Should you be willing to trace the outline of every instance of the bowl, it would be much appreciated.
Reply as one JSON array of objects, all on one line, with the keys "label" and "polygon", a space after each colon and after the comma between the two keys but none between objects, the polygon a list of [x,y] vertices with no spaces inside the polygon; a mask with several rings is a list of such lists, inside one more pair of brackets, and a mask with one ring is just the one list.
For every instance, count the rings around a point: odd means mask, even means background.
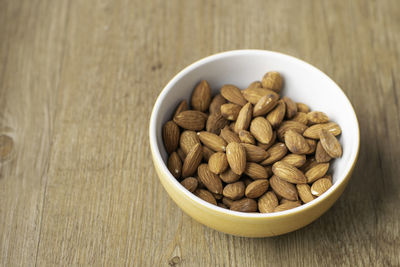
[{"label": "bowl", "polygon": [[[354,110],[350,102],[338,85],[324,73],[311,65],[294,57],[275,52],[262,50],[236,50],[221,53],[206,57],[186,67],[170,80],[158,97],[154,106],[150,121],[149,134],[152,157],[156,171],[163,186],[169,195],[182,210],[197,221],[216,230],[233,235],[249,237],[264,237],[280,235],[299,229],[313,222],[330,208],[343,192],[350,178],[358,156],[360,139],[358,121]],[[290,97],[295,101],[307,104],[311,109],[325,112],[331,120],[339,124],[342,130],[339,140],[343,148],[343,154],[341,158],[334,160],[330,167],[333,173],[333,186],[326,192],[314,200],[297,208],[285,211],[265,214],[236,212],[213,205],[199,198],[185,189],[171,174],[166,166],[167,154],[163,144],[162,135],[162,126],[166,121],[170,120],[175,108],[181,100],[185,99],[189,101],[193,88],[199,81],[204,79],[208,81],[214,94],[225,84],[234,84],[242,89],[255,80],[260,80],[265,73],[272,70],[280,72],[284,79],[284,86],[280,94]]]}]

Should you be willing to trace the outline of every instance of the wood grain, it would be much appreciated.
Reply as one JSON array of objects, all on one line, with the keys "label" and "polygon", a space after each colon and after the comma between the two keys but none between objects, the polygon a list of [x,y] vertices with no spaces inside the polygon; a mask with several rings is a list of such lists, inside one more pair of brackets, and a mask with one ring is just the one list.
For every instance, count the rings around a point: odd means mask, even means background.
[{"label": "wood grain", "polygon": [[[129,1],[125,0],[79,1],[19,1],[0,1],[0,134],[7,134],[14,139],[14,148],[9,158],[0,164],[0,266],[169,266],[334,266],[400,266],[400,179],[400,147],[398,141],[400,134],[400,6],[397,0],[371,1],[177,1]],[[260,239],[241,238],[220,233],[200,225],[182,212],[167,195],[157,178],[151,161],[147,129],[152,106],[162,88],[174,74],[193,61],[214,53],[239,48],[254,48],[280,51],[303,59],[323,70],[341,86],[351,100],[358,115],[361,131],[360,158],[352,179],[344,194],[332,209],[312,224],[296,232],[279,237]]]}]

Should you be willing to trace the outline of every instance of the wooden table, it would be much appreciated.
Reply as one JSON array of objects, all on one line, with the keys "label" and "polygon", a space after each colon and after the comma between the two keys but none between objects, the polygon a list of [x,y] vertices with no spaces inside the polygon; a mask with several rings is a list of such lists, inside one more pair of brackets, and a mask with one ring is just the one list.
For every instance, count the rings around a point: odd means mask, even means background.
[{"label": "wooden table", "polygon": [[[109,0],[97,1],[36,1],[2,0],[0,6],[0,133],[10,136],[14,143],[12,153],[1,163],[0,192],[0,266],[124,266],[164,266],[168,264],[182,266],[329,266],[400,266],[400,260],[400,31],[400,1],[126,1]],[[151,161],[148,138],[148,123],[153,103],[163,87],[178,71],[192,62],[213,53],[240,48],[253,48],[280,51],[303,59],[323,70],[339,84],[352,102],[357,113],[361,129],[361,147],[359,161],[347,190],[331,210],[309,226],[290,234],[274,238],[252,239],[230,236],[202,226],[183,213],[168,196],[159,182]]]}]

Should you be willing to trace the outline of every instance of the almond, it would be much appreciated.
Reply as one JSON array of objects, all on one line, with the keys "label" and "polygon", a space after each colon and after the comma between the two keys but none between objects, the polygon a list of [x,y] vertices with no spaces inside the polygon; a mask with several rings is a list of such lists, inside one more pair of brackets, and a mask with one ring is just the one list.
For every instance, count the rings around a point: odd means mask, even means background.
[{"label": "almond", "polygon": [[177,152],[173,152],[169,157],[167,165],[169,170],[173,176],[177,179],[178,179],[181,177],[182,171],[182,164],[181,160],[178,155]]},{"label": "almond", "polygon": [[307,159],[305,163],[300,169],[304,174],[306,172],[313,167],[319,163],[317,162],[316,162],[315,158],[311,158]]},{"label": "almond", "polygon": [[261,162],[261,165],[268,165],[280,160],[281,159],[286,155],[287,151],[286,145],[282,143],[278,142],[270,148],[267,151],[269,155],[265,160]]},{"label": "almond", "polygon": [[246,176],[244,176],[241,180],[245,185],[246,188],[250,183],[252,183],[254,180]]},{"label": "almond", "polygon": [[239,134],[240,130],[247,130],[249,127],[251,121],[252,115],[252,105],[249,103],[248,103],[244,105],[240,111],[236,121],[235,124],[235,132]]},{"label": "almond", "polygon": [[309,146],[309,150],[305,153],[308,154],[313,154],[315,152],[317,144],[316,140],[307,138],[305,138],[305,140],[308,144]]},{"label": "almond", "polygon": [[328,179],[326,178],[322,178],[317,180],[312,184],[311,189],[311,193],[316,196],[320,196],[325,192],[332,186],[332,182]]},{"label": "almond", "polygon": [[196,132],[187,130],[182,132],[180,137],[179,144],[180,142],[180,147],[183,151],[185,154],[185,155],[189,153],[189,152],[196,144],[200,144],[200,141],[198,137]]},{"label": "almond", "polygon": [[313,125],[308,128],[304,131],[303,136],[313,139],[320,139],[319,134],[322,128],[326,130],[335,136],[341,134],[341,129],[338,124],[337,124],[333,122],[327,122],[329,123],[317,124]]},{"label": "almond", "polygon": [[269,94],[262,96],[259,100],[255,105],[253,109],[253,115],[254,117],[258,116],[265,115],[270,111],[277,105],[279,98],[279,96],[275,94]]},{"label": "almond", "polygon": [[328,162],[333,158],[331,157],[330,157],[322,146],[321,142],[319,141],[317,144],[316,150],[315,153],[315,158],[317,162],[322,163]]},{"label": "almond", "polygon": [[264,179],[268,178],[268,174],[265,168],[262,166],[256,163],[251,162],[247,162],[245,171],[243,172],[247,175],[253,179]]},{"label": "almond", "polygon": [[240,175],[245,171],[246,165],[246,153],[245,149],[241,144],[232,142],[228,144],[226,151],[227,158],[229,165],[233,172],[239,175]]},{"label": "almond", "polygon": [[220,134],[221,129],[228,125],[228,120],[220,114],[216,113],[212,113],[208,118],[206,124],[206,130],[209,132],[216,134]]},{"label": "almond", "polygon": [[173,117],[175,117],[175,116],[183,111],[189,110],[188,109],[188,104],[186,100],[182,100],[177,107],[174,113]]},{"label": "almond", "polygon": [[181,182],[182,186],[183,186],[189,191],[193,193],[197,188],[198,184],[198,180],[196,178],[192,177],[187,177],[189,178],[186,178]]},{"label": "almond", "polygon": [[259,81],[255,81],[251,83],[250,83],[248,87],[247,86],[247,90],[249,88],[262,88],[262,83]]},{"label": "almond", "polygon": [[300,170],[293,166],[285,162],[279,161],[275,163],[274,163],[272,167],[272,171],[275,175],[284,180],[291,183],[297,184],[302,183],[306,183],[307,181],[306,177],[304,175]]},{"label": "almond", "polygon": [[282,204],[290,202],[295,203],[301,205],[301,201],[297,200],[296,201],[290,200],[283,198],[281,199],[279,204]]},{"label": "almond", "polygon": [[303,154],[307,153],[310,149],[309,145],[303,136],[297,132],[292,130],[288,130],[285,134],[285,144],[289,151],[295,154]]},{"label": "almond", "polygon": [[285,109],[286,111],[285,103],[282,101],[284,100],[279,100],[276,106],[273,110],[269,112],[266,118],[268,120],[272,127],[277,128],[282,122],[285,115]]},{"label": "almond", "polygon": [[311,183],[320,178],[324,176],[327,172],[329,168],[329,163],[318,163],[307,171],[305,174],[305,175],[307,178],[307,183]]},{"label": "almond", "polygon": [[272,90],[279,93],[282,88],[283,81],[282,77],[279,72],[274,71],[270,71],[265,74],[262,80],[262,84],[264,88],[267,88]]},{"label": "almond", "polygon": [[258,142],[257,141],[257,146],[258,146],[264,149],[264,150],[268,150],[270,147],[276,143],[276,131],[273,131],[273,135],[271,141],[269,143],[265,144]]},{"label": "almond", "polygon": [[242,93],[245,99],[252,104],[257,104],[257,103],[263,96],[268,95],[276,95],[273,97],[279,98],[279,95],[277,94],[273,91],[269,89],[263,88],[248,88],[244,90],[243,89]]},{"label": "almond", "polygon": [[217,203],[218,206],[225,209],[229,209],[228,206],[227,206],[223,203]]},{"label": "almond", "polygon": [[244,143],[250,144],[254,144],[256,143],[255,139],[251,133],[245,130],[240,130],[238,134],[240,141]]},{"label": "almond", "polygon": [[264,169],[266,170],[268,178],[269,177],[272,175],[272,166],[265,166]]},{"label": "almond", "polygon": [[317,111],[313,111],[308,113],[307,114],[307,118],[309,123],[314,124],[326,123],[329,122],[329,118],[328,117],[325,113]]},{"label": "almond", "polygon": [[221,113],[226,119],[235,121],[237,118],[242,107],[242,106],[236,104],[230,103],[226,103],[228,104],[223,104],[221,107]]},{"label": "almond", "polygon": [[231,183],[235,182],[239,180],[241,176],[235,173],[229,168],[224,172],[220,174],[220,179],[226,183]]},{"label": "almond", "polygon": [[207,115],[199,111],[191,110],[187,110],[181,112],[174,117],[174,122],[181,127],[188,130],[194,130],[198,131],[203,129],[204,128]]},{"label": "almond", "polygon": [[162,132],[164,144],[166,149],[167,153],[170,154],[177,149],[179,141],[180,133],[179,128],[173,121],[169,121],[164,124]]},{"label": "almond", "polygon": [[214,151],[209,148],[205,146],[202,146],[203,159],[207,162],[208,162],[210,158],[214,153]]},{"label": "almond", "polygon": [[221,112],[221,106],[226,103],[226,99],[220,94],[217,94],[212,100],[210,104],[209,109],[210,114],[215,114],[213,113],[220,114]]},{"label": "almond", "polygon": [[251,133],[257,140],[258,141],[262,143],[267,144],[272,140],[273,134],[273,130],[270,124],[265,118],[261,117],[255,117],[251,122],[250,127],[250,131]]},{"label": "almond", "polygon": [[222,200],[223,196],[222,194],[215,194],[213,193],[214,198],[217,200]]},{"label": "almond", "polygon": [[209,85],[207,81],[203,80],[194,88],[191,98],[191,105],[194,110],[197,110],[203,112],[207,111],[209,107],[211,100],[211,90]]},{"label": "almond", "polygon": [[303,166],[306,161],[306,157],[305,155],[293,154],[289,154],[282,158],[281,161],[289,164],[293,166],[298,168],[302,166]]},{"label": "almond", "polygon": [[286,181],[285,181],[274,175],[270,178],[269,182],[271,187],[276,194],[281,197],[284,198],[291,200],[298,200],[298,195],[296,187],[292,184]]},{"label": "almond", "polygon": [[230,84],[222,86],[221,91],[221,95],[230,102],[237,104],[241,106],[244,106],[247,102],[243,96],[240,89],[234,86],[235,85],[228,85]]},{"label": "almond", "polygon": [[210,171],[211,171],[216,174],[219,174],[223,172],[227,169],[228,165],[227,158],[225,154],[226,153],[218,152],[216,153],[214,153],[209,159],[208,164]]},{"label": "almond", "polygon": [[261,196],[267,191],[269,184],[268,180],[266,179],[260,179],[254,181],[247,186],[245,192],[245,196],[249,198],[257,198]]},{"label": "almond", "polygon": [[183,152],[182,148],[179,147],[177,150],[178,151],[176,151],[182,162],[184,162],[185,158],[186,158],[186,154]]},{"label": "almond", "polygon": [[197,168],[201,162],[203,154],[202,147],[200,144],[196,144],[189,152],[187,155],[183,164],[182,171],[182,177],[186,177],[194,175],[197,169]]},{"label": "almond", "polygon": [[232,183],[225,186],[223,190],[223,196],[230,198],[228,199],[236,200],[240,199],[244,196],[245,192],[245,186],[243,182],[239,181],[239,182]]},{"label": "almond", "polygon": [[198,189],[194,191],[194,194],[198,197],[212,204],[217,205],[217,204],[216,200],[212,194],[212,193],[204,189]]},{"label": "almond", "polygon": [[291,99],[288,97],[286,96],[281,99],[285,102],[286,109],[286,113],[285,111],[286,118],[290,119],[294,117],[297,113],[297,106],[295,102]]},{"label": "almond", "polygon": [[235,211],[246,212],[256,212],[257,210],[257,203],[254,199],[244,198],[243,199],[235,201],[231,204],[230,209]]},{"label": "almond", "polygon": [[248,144],[242,143],[244,144],[240,144],[245,148],[246,152],[246,157],[247,161],[254,162],[259,162],[264,160],[268,157],[268,153],[263,149],[259,147],[254,145]]},{"label": "almond", "polygon": [[229,209],[232,204],[233,202],[233,200],[229,199],[231,198],[223,197],[222,200],[223,204],[225,204]]},{"label": "almond", "polygon": [[280,140],[284,140],[284,137],[287,131],[292,130],[300,134],[304,134],[303,133],[307,128],[307,126],[299,122],[295,121],[291,120],[293,121],[284,121],[280,126],[277,131],[277,135]]},{"label": "almond", "polygon": [[289,210],[300,206],[301,204],[297,202],[287,202],[282,204],[281,204],[274,209],[274,212],[277,212]]},{"label": "almond", "polygon": [[267,192],[262,196],[258,199],[258,208],[261,213],[270,213],[274,211],[274,210],[278,205],[278,201],[277,197],[273,191],[268,191],[270,192]]},{"label": "almond", "polygon": [[327,174],[322,178],[326,178],[329,179],[332,183],[332,175],[331,174]]},{"label": "almond", "polygon": [[307,203],[316,198],[312,195],[310,186],[307,184],[297,184],[296,186],[300,199],[305,203]]},{"label": "almond", "polygon": [[229,125],[229,127],[231,131],[235,131],[235,125],[236,123],[235,122],[231,122]]},{"label": "almond", "polygon": [[198,132],[197,134],[201,142],[206,146],[217,152],[221,152],[225,151],[226,147],[226,142],[219,136],[210,132],[202,131],[203,132]]},{"label": "almond", "polygon": [[306,114],[306,113],[301,112],[297,112],[297,113],[292,119],[292,121],[295,121],[303,124],[306,125],[308,124],[308,120]]},{"label": "almond", "polygon": [[234,132],[230,130],[231,129],[227,126],[226,126],[221,130],[220,134],[220,138],[221,136],[226,142],[228,144],[232,142],[240,143],[241,141],[237,133]]},{"label": "almond", "polygon": [[206,164],[200,164],[198,168],[198,173],[199,179],[206,187],[211,193],[220,194],[222,194],[222,190],[223,190],[221,181],[217,175],[210,171],[209,166]]},{"label": "almond", "polygon": [[342,148],[339,142],[335,136],[330,132],[325,129],[321,129],[320,133],[319,134],[321,144],[327,154],[333,158],[338,158],[342,156]]},{"label": "almond", "polygon": [[298,111],[298,112],[302,112],[306,113],[310,112],[310,109],[306,104],[298,102],[299,103],[296,103]]}]

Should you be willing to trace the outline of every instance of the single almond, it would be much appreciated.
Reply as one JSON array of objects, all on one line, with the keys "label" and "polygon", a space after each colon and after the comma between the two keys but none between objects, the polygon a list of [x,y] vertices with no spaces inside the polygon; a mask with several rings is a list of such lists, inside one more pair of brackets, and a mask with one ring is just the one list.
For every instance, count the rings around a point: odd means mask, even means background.
[{"label": "single almond", "polygon": [[227,126],[226,126],[221,130],[220,134],[220,138],[221,136],[226,142],[228,144],[232,142],[240,143],[241,141],[237,133],[234,132],[230,130],[231,129]]},{"label": "single almond", "polygon": [[203,80],[194,88],[191,98],[191,105],[193,109],[193,110],[197,110],[203,112],[207,111],[209,107],[211,100],[211,89],[207,81]]},{"label": "single almond", "polygon": [[273,130],[269,122],[265,118],[261,117],[255,117],[251,122],[250,127],[250,131],[251,133],[257,140],[258,141],[262,143],[267,144],[272,140],[273,134]]},{"label": "single almond", "polygon": [[175,110],[173,117],[175,117],[175,116],[183,111],[189,110],[188,109],[188,104],[186,100],[187,99],[183,100],[179,103],[179,104]]},{"label": "single almond", "polygon": [[233,183],[229,184],[228,184],[224,187],[223,192],[223,196],[233,200],[237,200],[240,199],[244,196],[245,192],[245,186],[243,182],[241,181]]},{"label": "single almond", "polygon": [[283,100],[279,100],[276,106],[273,110],[269,112],[266,118],[268,120],[272,127],[277,128],[282,122],[284,118],[286,110],[285,104]]},{"label": "single almond", "polygon": [[314,154],[316,150],[317,143],[316,140],[307,138],[305,138],[305,140],[308,144],[309,146],[309,150],[304,154]]},{"label": "single almond", "polygon": [[269,89],[263,88],[248,88],[244,90],[243,89],[242,93],[245,99],[249,102],[255,105],[263,96],[268,95],[274,95],[275,98],[279,98],[279,95],[273,91]]},{"label": "single almond", "polygon": [[229,165],[233,172],[239,175],[240,175],[245,171],[246,165],[246,150],[241,144],[233,142],[227,145],[226,152],[227,158]]},{"label": "single almond", "polygon": [[293,130],[287,130],[285,134],[285,144],[289,151],[295,154],[305,154],[310,150],[310,146],[309,145],[303,136],[297,132]]},{"label": "single almond", "polygon": [[297,103],[296,103],[298,111],[298,112],[302,112],[306,113],[310,112],[310,109],[306,104],[299,102]]},{"label": "single almond", "polygon": [[247,86],[247,90],[249,88],[262,88],[262,83],[259,81],[252,81],[254,82],[250,83],[248,87]]},{"label": "single almond", "polygon": [[279,96],[276,94],[269,94],[262,96],[259,100],[255,105],[253,109],[253,117],[265,115],[270,111],[276,106],[279,99]]},{"label": "single almond", "polygon": [[182,171],[182,163],[177,152],[173,152],[169,157],[167,165],[169,170],[173,176],[177,179],[178,179],[181,177]]},{"label": "single almond", "polygon": [[164,144],[166,149],[167,153],[170,154],[176,150],[178,146],[180,135],[180,131],[178,125],[172,121],[169,121],[164,124],[162,132]]},{"label": "single almond", "polygon": [[202,146],[203,159],[207,162],[208,162],[210,158],[215,152],[209,148],[205,146]]},{"label": "single almond", "polygon": [[314,124],[326,123],[329,122],[329,118],[325,113],[318,111],[314,111],[307,113],[307,118],[309,123]]},{"label": "single almond", "polygon": [[203,156],[203,152],[202,147],[200,144],[196,144],[189,152],[186,156],[182,169],[182,177],[188,177],[194,175],[198,167],[201,162]]},{"label": "single almond", "polygon": [[229,124],[228,120],[220,114],[216,113],[213,113],[209,115],[209,116],[206,123],[206,130],[209,132],[216,134],[220,134],[221,129],[222,129]]},{"label": "single almond", "polygon": [[205,125],[205,122],[207,118],[207,115],[199,111],[193,110],[187,110],[181,112],[174,117],[174,122],[181,127],[188,130],[193,130],[198,131],[203,129]]},{"label": "single almond", "polygon": [[235,173],[229,168],[227,170],[219,175],[220,179],[226,183],[231,183],[235,182],[239,180],[241,176]]},{"label": "single almond", "polygon": [[321,130],[319,134],[321,144],[327,154],[333,158],[338,158],[342,156],[342,148],[337,138],[330,132],[325,129],[321,129]]},{"label": "single almond", "polygon": [[332,182],[328,179],[326,178],[322,178],[317,180],[312,184],[311,189],[311,193],[316,196],[320,196],[325,192],[332,186]]},{"label": "single almond", "polygon": [[244,173],[253,179],[266,179],[268,178],[268,174],[265,168],[262,166],[256,163],[252,162],[247,162],[246,167]]},{"label": "single almond", "polygon": [[222,203],[225,204],[229,209],[231,205],[232,205],[233,201],[232,199],[225,197],[222,198]]},{"label": "single almond", "polygon": [[295,121],[301,123],[305,125],[309,124],[308,123],[308,121],[306,113],[302,112],[297,112],[297,114],[290,120]]},{"label": "single almond", "polygon": [[316,150],[315,153],[315,157],[316,161],[320,163],[324,163],[329,162],[332,158],[325,150],[322,146],[321,142],[319,141],[317,144]]},{"label": "single almond", "polygon": [[186,155],[187,155],[192,148],[197,144],[200,144],[200,141],[198,137],[196,132],[192,131],[184,130],[181,134],[179,142],[180,147]]},{"label": "single almond", "polygon": [[307,128],[307,126],[301,123],[296,121],[291,120],[289,121],[284,121],[277,130],[277,135],[280,140],[284,140],[284,137],[287,131],[292,130],[300,134],[304,134],[303,133]]},{"label": "single almond", "polygon": [[196,178],[192,177],[188,177],[181,181],[182,186],[183,186],[189,191],[193,193],[197,188],[198,184],[198,180]]},{"label": "single almond", "polygon": [[264,165],[269,165],[274,163],[277,161],[281,160],[287,153],[287,149],[285,144],[279,142],[275,144],[270,148],[267,151],[269,155],[265,160],[261,162],[261,165],[266,166]]},{"label": "single almond", "polygon": [[275,175],[284,180],[288,182],[296,184],[304,183],[308,182],[305,176],[300,170],[293,166],[285,162],[279,161],[275,163],[274,163],[272,167],[272,171]]},{"label": "single almond", "polygon": [[329,168],[329,163],[318,163],[307,171],[305,174],[305,175],[307,178],[307,183],[311,183],[324,176],[327,172]]},{"label": "single almond", "polygon": [[305,155],[293,154],[289,154],[280,160],[283,162],[285,162],[293,166],[298,168],[302,166],[303,166],[306,161],[306,157]]},{"label": "single almond", "polygon": [[297,184],[296,186],[300,199],[305,203],[307,203],[316,198],[312,195],[310,186],[307,184]]},{"label": "single almond", "polygon": [[297,202],[288,202],[281,204],[274,209],[274,212],[277,212],[289,210],[300,206],[300,205],[302,205]]},{"label": "single almond", "polygon": [[234,211],[247,212],[256,212],[257,210],[257,203],[254,199],[244,198],[243,199],[235,201],[231,204],[230,209]]},{"label": "single almond", "polygon": [[317,124],[313,125],[309,127],[304,131],[303,136],[313,139],[317,139],[321,138],[319,136],[321,129],[325,129],[326,130],[335,136],[341,134],[341,129],[339,125],[334,122],[327,122],[329,123]]},{"label": "single almond", "polygon": [[247,102],[243,96],[240,89],[233,85],[228,84],[221,87],[221,95],[230,102],[240,105],[240,106],[244,106]]},{"label": "single almond", "polygon": [[212,193],[207,190],[203,189],[198,189],[194,191],[194,194],[198,197],[212,204],[217,205],[216,199],[214,197]]},{"label": "single almond", "polygon": [[245,196],[249,198],[257,198],[261,196],[267,191],[269,184],[268,180],[266,179],[260,179],[254,181],[247,186],[245,192]]},{"label": "single almond", "polygon": [[228,165],[226,154],[221,152],[216,152],[210,157],[208,163],[210,171],[211,171],[216,174],[219,174],[223,172],[227,169]]},{"label": "single almond", "polygon": [[253,162],[257,162],[256,163],[264,160],[268,157],[268,153],[263,149],[257,146],[249,144],[243,143],[242,142],[242,146],[245,148],[246,152],[246,157],[247,161]]},{"label": "single almond", "polygon": [[231,103],[226,103],[221,106],[221,113],[226,119],[234,121],[236,120],[242,107],[243,106]]},{"label": "single almond", "polygon": [[265,144],[258,142],[257,141],[257,146],[258,146],[264,149],[264,150],[268,150],[270,147],[276,143],[276,131],[273,131],[273,135],[271,141],[269,143]]},{"label": "single almond", "polygon": [[249,103],[248,103],[244,105],[240,111],[236,121],[235,123],[235,127],[234,128],[236,133],[239,133],[241,129],[242,130],[247,130],[249,127],[251,121],[252,115],[252,105]]},{"label": "single almond", "polygon": [[255,144],[256,142],[256,141],[253,135],[249,132],[245,130],[240,130],[238,134],[240,141],[244,143],[251,144]]},{"label": "single almond", "polygon": [[298,195],[296,187],[293,184],[281,179],[274,175],[269,180],[271,188],[273,189],[274,193],[283,198],[285,198],[291,200],[298,200]]},{"label": "single almond", "polygon": [[223,139],[219,136],[213,133],[202,131],[203,132],[198,132],[197,134],[201,142],[206,146],[217,152],[221,152],[225,151],[227,145],[224,139]]},{"label": "single almond", "polygon": [[267,88],[279,93],[282,88],[283,82],[282,76],[281,76],[279,72],[273,71],[269,71],[271,72],[268,72],[264,75],[262,80],[262,84],[264,88]]},{"label": "single almond", "polygon": [[217,94],[212,100],[210,104],[209,109],[210,114],[214,114],[215,113],[220,114],[221,108],[222,105],[226,103],[226,99],[220,94]]},{"label": "single almond", "polygon": [[220,179],[217,175],[210,171],[209,166],[206,164],[200,164],[198,168],[198,173],[199,179],[211,193],[220,194],[222,194],[223,186],[222,188],[222,183]]},{"label": "single almond", "polygon": [[258,199],[258,208],[261,213],[269,213],[273,212],[275,208],[279,205],[277,197],[273,191],[268,191],[262,196]]},{"label": "single almond", "polygon": [[286,96],[285,95],[282,99],[285,103],[286,109],[286,113],[285,111],[286,118],[290,119],[294,117],[297,113],[297,106],[295,102],[290,98]]}]

